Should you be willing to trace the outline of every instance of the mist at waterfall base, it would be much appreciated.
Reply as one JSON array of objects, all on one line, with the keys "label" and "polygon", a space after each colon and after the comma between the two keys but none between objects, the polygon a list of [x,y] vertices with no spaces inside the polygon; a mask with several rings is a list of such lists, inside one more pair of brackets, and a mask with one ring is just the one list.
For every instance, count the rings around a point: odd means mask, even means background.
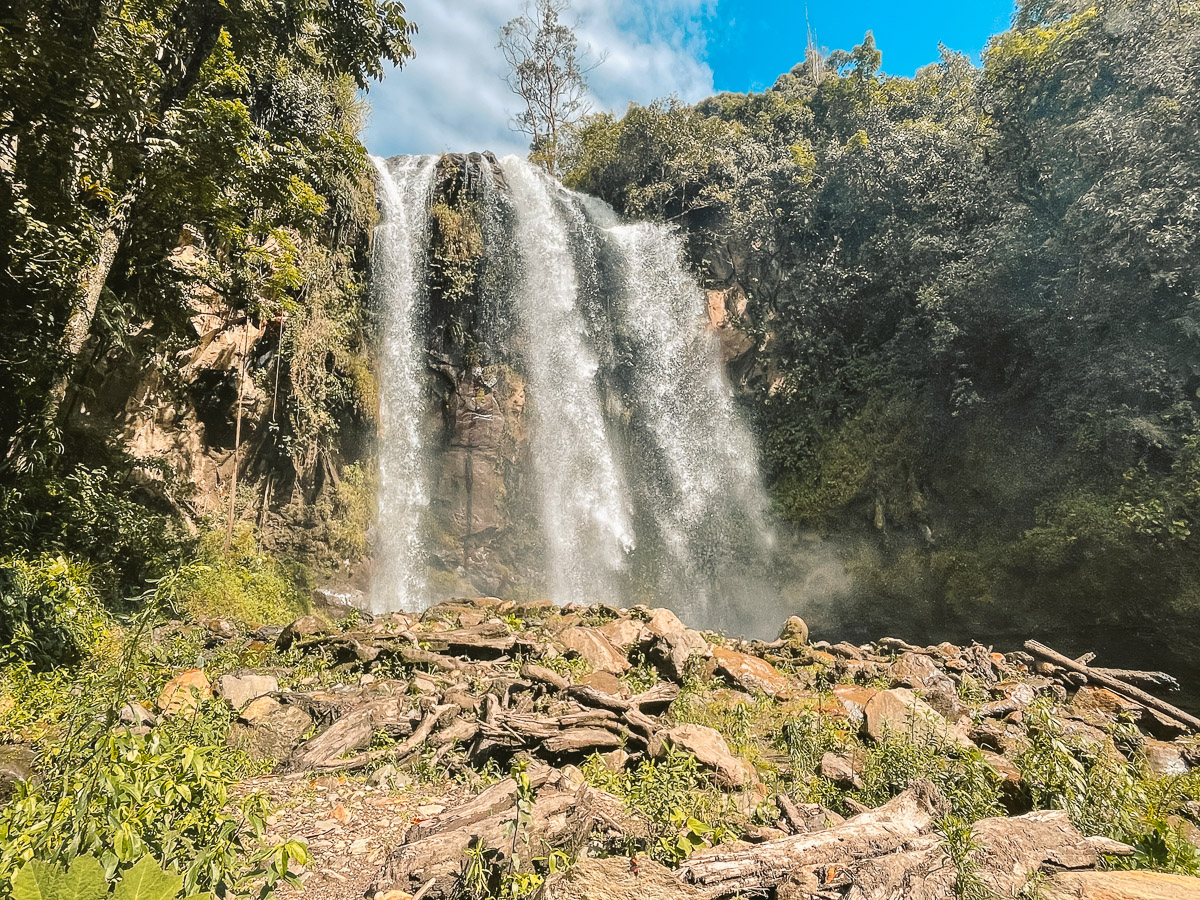
[{"label": "mist at waterfall base", "polygon": [[[524,574],[512,591],[526,599],[540,594],[561,605],[569,602],[669,606],[690,624],[758,637],[774,636],[787,615],[804,614],[808,602],[845,591],[846,578],[834,554],[776,537],[759,473],[754,440],[739,414],[721,362],[716,338],[706,329],[704,293],[684,264],[677,231],[656,223],[624,223],[603,202],[573,193],[518,157],[483,163],[477,177],[485,270],[473,343],[479,370],[501,364],[521,373],[528,398],[527,444],[508,480],[529,489],[530,540],[513,564]],[[398,157],[379,161],[381,218],[372,250],[372,280],[380,322],[380,491],[371,604],[374,610],[417,610],[441,599],[429,572],[446,523],[430,513],[440,443],[430,429],[427,336],[435,311],[430,308],[430,209],[437,187],[438,157]]]}]

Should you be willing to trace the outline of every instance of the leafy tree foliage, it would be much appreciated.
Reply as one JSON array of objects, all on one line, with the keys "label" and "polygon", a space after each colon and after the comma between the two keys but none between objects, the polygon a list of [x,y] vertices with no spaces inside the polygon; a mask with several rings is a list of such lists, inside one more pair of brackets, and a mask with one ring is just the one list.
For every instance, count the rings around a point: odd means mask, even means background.
[{"label": "leafy tree foliage", "polygon": [[6,300],[0,319],[5,338],[0,376],[0,435],[5,442],[4,468],[31,470],[54,459],[58,426],[71,408],[67,389],[85,380],[97,356],[84,354],[85,345],[122,340],[131,324],[151,318],[168,332],[184,318],[183,281],[165,259],[186,224],[198,229],[217,260],[215,288],[231,309],[255,316],[276,312],[300,291],[305,243],[327,241],[355,222],[354,186],[365,178],[354,91],[410,55],[410,28],[396,0],[343,4],[298,0],[277,4],[212,0],[38,0],[13,4],[0,29],[0,263]]},{"label": "leafy tree foliage", "polygon": [[1019,5],[1012,29],[992,41],[981,69],[951,52],[910,79],[885,77],[872,36],[853,50],[805,60],[763,94],[721,94],[690,108],[674,102],[632,108],[623,120],[594,116],[575,132],[567,182],[599,193],[624,212],[682,221],[696,262],[713,287],[738,286],[748,297],[742,323],[758,346],[737,368],[752,403],[781,514],[840,540],[871,630],[888,608],[910,628],[987,620],[996,626],[1060,628],[1086,609],[1089,623],[1152,623],[1170,613],[1192,623],[1200,608],[1200,497],[1193,482],[1200,429],[1199,193],[1195,135],[1200,132],[1200,3],[1030,0]]}]

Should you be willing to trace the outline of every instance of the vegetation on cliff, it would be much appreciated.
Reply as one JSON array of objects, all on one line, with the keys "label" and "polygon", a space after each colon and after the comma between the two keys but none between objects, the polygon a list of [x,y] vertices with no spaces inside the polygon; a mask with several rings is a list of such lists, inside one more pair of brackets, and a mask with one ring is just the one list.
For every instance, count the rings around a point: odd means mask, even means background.
[{"label": "vegetation on cliff", "polygon": [[690,108],[672,100],[593,117],[576,133],[566,183],[604,197],[626,214],[681,222],[709,287],[727,290],[728,309],[756,346],[732,366],[756,420],[779,512],[786,520],[829,536],[841,547],[860,601],[846,617],[863,635],[882,620],[891,625],[1073,630],[1086,620],[1099,631],[1168,624],[1185,657],[1194,650],[1200,586],[1200,498],[1195,489],[1200,459],[1200,324],[1196,192],[1200,177],[1193,145],[1200,119],[1195,66],[1200,8],[1191,2],[1064,2],[1020,3],[1012,30],[993,39],[979,68],[952,52],[911,78],[885,77],[871,35],[855,50],[807,59],[762,94],[721,94]]}]

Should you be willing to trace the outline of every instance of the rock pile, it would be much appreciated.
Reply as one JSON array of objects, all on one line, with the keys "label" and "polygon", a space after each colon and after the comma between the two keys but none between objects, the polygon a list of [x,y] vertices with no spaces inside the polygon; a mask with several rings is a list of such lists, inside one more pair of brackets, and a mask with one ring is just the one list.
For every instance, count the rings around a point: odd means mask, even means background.
[{"label": "rock pile", "polygon": [[[1200,757],[1191,716],[1138,691],[1133,682],[1159,688],[1170,683],[1161,673],[1098,672],[1031,642],[1032,653],[997,654],[980,645],[918,647],[888,637],[870,645],[810,643],[803,621],[791,618],[776,642],[735,641],[690,629],[670,610],[520,604],[478,599],[443,603],[421,614],[362,616],[336,627],[312,617],[254,635],[296,655],[321,654],[336,671],[338,684],[309,683],[282,690],[275,676],[253,672],[227,674],[211,686],[200,672],[183,672],[160,697],[161,712],[173,715],[213,690],[237,712],[228,741],[256,756],[281,760],[281,771],[322,775],[371,772],[376,781],[408,765],[456,764],[510,775],[411,825],[386,859],[370,892],[382,900],[460,896],[469,857],[516,871],[559,853],[575,864],[549,875],[541,889],[545,898],[711,898],[741,896],[867,900],[956,897],[966,877],[986,895],[1011,896],[1037,888],[1043,897],[1200,897],[1200,879],[1102,871],[1105,861],[1132,855],[1135,848],[1098,836],[1081,834],[1061,810],[1033,809],[1018,761],[1031,742],[1027,730],[1034,706],[1050,708],[1064,735],[1117,756],[1136,753],[1155,775],[1185,775]],[[919,778],[874,809],[846,796],[842,815],[818,804],[797,802],[766,772],[711,726],[676,720],[680,691],[696,683],[723,682],[724,691],[792,712],[814,711],[867,746],[899,737],[986,763],[1003,786],[1008,815],[974,821],[957,851],[944,831],[947,798],[929,781]],[[615,774],[675,753],[688,753],[743,816],[740,839],[699,848],[670,870],[646,857],[653,830],[644,812],[587,780],[577,766],[599,759]],[[848,792],[862,787],[861,761],[851,752],[829,751],[804,778],[821,779]]]}]

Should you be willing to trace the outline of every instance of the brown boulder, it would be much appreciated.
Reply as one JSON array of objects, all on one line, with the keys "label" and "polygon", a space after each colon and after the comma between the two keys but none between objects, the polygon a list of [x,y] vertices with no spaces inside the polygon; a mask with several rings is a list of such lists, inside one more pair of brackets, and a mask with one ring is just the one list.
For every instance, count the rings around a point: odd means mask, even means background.
[{"label": "brown boulder", "polygon": [[749,692],[760,691],[774,697],[788,690],[790,681],[769,663],[757,657],[719,646],[713,646],[712,655],[717,671],[726,676],[738,686]]},{"label": "brown boulder", "polygon": [[240,719],[231,725],[227,738],[227,744],[231,747],[242,750],[253,759],[282,761],[290,757],[313,725],[313,720],[297,706],[280,704],[271,697],[264,696],[251,701],[244,711]]},{"label": "brown boulder", "polygon": [[561,631],[557,636],[564,649],[585,659],[595,670],[621,674],[630,668],[629,662],[597,628],[584,626],[569,626]]},{"label": "brown boulder", "polygon": [[644,624],[630,618],[620,618],[597,628],[600,634],[604,635],[614,646],[627,652],[631,648],[642,642],[647,634]]},{"label": "brown boulder", "polygon": [[648,749],[649,755],[656,758],[663,756],[668,746],[682,749],[692,753],[700,764],[712,772],[714,782],[725,788],[744,788],[752,785],[758,780],[754,770],[748,763],[732,754],[724,738],[714,729],[702,725],[686,724],[659,732],[651,739]]},{"label": "brown boulder", "polygon": [[191,713],[197,710],[204,701],[212,697],[212,689],[209,681],[202,670],[194,669],[184,671],[170,680],[164,687],[158,698],[157,705],[162,714],[166,716]]},{"label": "brown boulder", "polygon": [[975,745],[955,729],[937,712],[915,696],[911,690],[902,687],[878,692],[866,703],[864,710],[866,731],[875,741],[881,741],[886,734],[911,737],[915,741],[923,741],[932,738],[955,743],[966,748],[975,749]]},{"label": "brown boulder", "polygon": [[279,649],[286,650],[296,643],[308,638],[329,633],[331,629],[323,620],[311,615],[302,617],[287,625],[279,635],[276,642]]}]

